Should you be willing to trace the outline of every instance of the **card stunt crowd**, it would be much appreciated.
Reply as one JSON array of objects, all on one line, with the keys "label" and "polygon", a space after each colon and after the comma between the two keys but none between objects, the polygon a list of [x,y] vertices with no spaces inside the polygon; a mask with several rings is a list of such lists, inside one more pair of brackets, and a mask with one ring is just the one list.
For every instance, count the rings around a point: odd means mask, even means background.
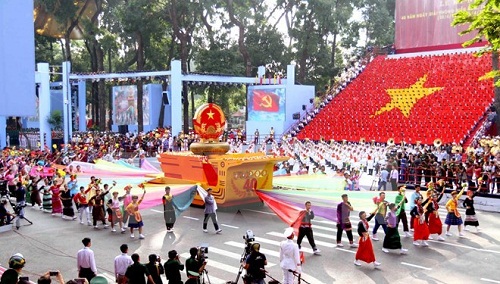
[{"label": "card stunt crowd", "polygon": [[[114,189],[116,182],[104,183],[97,177],[91,177],[86,186],[81,186],[87,182],[77,180],[81,169],[70,165],[63,170],[56,170],[53,177],[44,177],[30,174],[32,167],[44,167],[51,164],[51,151],[24,152],[20,151],[13,155],[11,150],[3,151],[0,162],[3,185],[1,189],[2,197],[0,204],[0,226],[14,222],[18,230],[25,213],[24,206],[29,205],[65,219],[75,220],[98,229],[100,225],[105,228],[110,226],[112,232],[126,233],[128,227],[130,238],[144,239],[143,229],[144,223],[139,209],[146,193],[144,185],[137,185],[144,190],[141,196],[131,194],[132,185],[128,185],[124,188],[125,194],[121,196]],[[381,251],[388,254],[392,249],[404,254],[409,251],[402,247],[398,226],[402,222],[404,237],[413,237],[415,247],[428,246],[427,240],[435,238],[440,241],[445,241],[444,235],[452,237],[451,226],[458,226],[458,237],[463,237],[463,226],[473,226],[478,230],[479,223],[475,215],[474,204],[475,191],[467,190],[468,182],[458,185],[451,198],[442,209],[438,204],[444,194],[445,180],[427,183],[427,190],[421,194],[419,185],[415,185],[415,192],[408,198],[405,193],[406,188],[402,186],[398,187],[399,194],[393,202],[386,201],[384,192],[378,192],[378,196],[373,199],[376,206],[372,212],[359,211],[360,222],[356,226],[359,239],[356,244],[354,240],[350,215],[354,209],[350,203],[347,194],[342,195],[342,200],[337,207],[337,246],[342,247],[342,235],[345,230],[351,248],[357,248],[353,265],[360,266],[362,262],[371,263],[376,267],[381,265],[376,259],[372,241],[379,241],[378,231],[381,227],[385,234]],[[191,257],[183,264],[179,259],[178,253],[174,250],[168,251],[168,260],[162,264],[160,257],[153,254],[148,256],[149,261],[146,265],[140,264],[140,256],[136,254],[128,255],[128,247],[124,243],[120,248],[121,254],[115,258],[115,275],[117,283],[163,283],[161,274],[165,275],[169,283],[183,283],[180,271],[185,270],[187,279],[184,283],[200,283],[206,262],[199,248],[191,248],[190,253]],[[320,250],[315,245],[311,220],[315,217],[311,202],[306,202],[298,232],[292,228],[287,228],[283,235],[285,240],[280,244],[280,265],[283,271],[282,283],[294,283],[301,273],[303,256],[301,250],[302,239],[306,236],[315,254],[320,254]],[[93,251],[90,249],[92,242],[88,237],[82,240],[83,247],[77,254],[78,277],[92,283],[99,283]],[[260,244],[253,244],[243,264],[247,272],[246,283],[264,283],[266,259],[260,251]],[[14,254],[9,260],[9,268],[2,276],[0,283],[27,283],[22,276],[22,269],[27,262],[21,254]],[[170,234],[174,231],[175,215],[170,188],[166,187],[162,199],[166,229]],[[205,202],[205,215],[202,229],[206,234],[208,219],[212,219],[217,234],[222,232],[217,222],[217,205],[209,188]],[[50,271],[41,276],[37,283],[50,283],[52,276],[61,283],[65,283],[60,272]],[[459,212],[459,198],[465,191],[467,196],[462,205],[466,208],[464,220]],[[447,212],[444,231],[438,212],[441,209]],[[9,210],[9,196],[15,200],[13,211]],[[374,218],[374,225],[371,229],[369,222]],[[409,208],[409,219],[405,208]],[[293,241],[297,233],[297,242]],[[71,280],[66,283],[77,283]]]}]

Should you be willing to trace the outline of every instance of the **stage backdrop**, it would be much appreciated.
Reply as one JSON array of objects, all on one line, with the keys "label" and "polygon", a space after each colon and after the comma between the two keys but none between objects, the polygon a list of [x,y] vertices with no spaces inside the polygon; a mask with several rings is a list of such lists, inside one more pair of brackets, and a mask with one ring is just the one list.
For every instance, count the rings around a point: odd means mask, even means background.
[{"label": "stage backdrop", "polygon": [[272,85],[268,86],[249,86],[248,89],[247,99],[248,115],[248,121],[285,121],[285,103],[286,95],[285,88]]},{"label": "stage backdrop", "polygon": [[33,0],[0,0],[0,95],[2,102],[0,105],[0,116],[31,116],[35,114],[35,62],[33,12]]},{"label": "stage backdrop", "polygon": [[475,34],[460,36],[459,32],[465,30],[467,26],[452,27],[453,14],[460,10],[467,9],[471,1],[464,1],[458,4],[456,0],[396,0],[395,27],[395,47],[398,53],[460,48],[462,43],[473,38]]}]

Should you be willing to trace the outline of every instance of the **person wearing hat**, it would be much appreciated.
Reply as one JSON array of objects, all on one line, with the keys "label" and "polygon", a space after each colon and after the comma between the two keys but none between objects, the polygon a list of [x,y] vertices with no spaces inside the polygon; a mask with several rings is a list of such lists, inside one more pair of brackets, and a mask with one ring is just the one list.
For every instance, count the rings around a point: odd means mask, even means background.
[{"label": "person wearing hat", "polygon": [[462,232],[462,226],[463,222],[460,214],[458,211],[458,199],[460,198],[464,191],[467,186],[466,184],[463,184],[460,192],[455,191],[451,192],[452,198],[446,202],[446,208],[448,212],[445,221],[446,226],[447,224],[446,235],[447,236],[452,236],[452,235],[449,231],[452,225],[456,225],[458,227],[459,237],[464,237],[464,234]]},{"label": "person wearing hat", "polygon": [[406,238],[407,237],[411,237],[411,235],[409,232],[407,217],[405,210],[405,206],[408,202],[408,201],[405,195],[406,189],[407,188],[403,185],[404,186],[400,186],[398,190],[399,194],[396,196],[395,200],[395,204],[401,204],[396,212],[398,227],[400,222],[401,221],[403,225],[403,230]]},{"label": "person wearing hat", "polygon": [[108,220],[111,224],[112,232],[116,232],[116,230],[114,226],[117,221],[121,230],[121,233],[123,233],[127,230],[123,227],[123,216],[122,211],[120,205],[120,201],[118,195],[119,193],[115,190],[112,194],[112,198],[108,200],[107,204],[106,204],[108,208]]},{"label": "person wearing hat", "polygon": [[266,277],[265,270],[265,265],[267,265],[267,260],[265,255],[259,252],[260,248],[260,243],[254,243],[251,247],[251,252],[245,260],[244,265],[245,270],[246,268],[247,274],[251,280],[248,284],[265,284],[264,278]]},{"label": "person wearing hat", "polygon": [[132,185],[128,185],[124,187],[125,193],[124,195],[120,197],[120,201],[121,199],[123,202],[123,209],[124,213],[123,216],[123,220],[124,224],[128,222],[127,221],[129,216],[127,211],[126,210],[127,206],[132,202],[132,197],[131,193]]},{"label": "person wearing hat", "polygon": [[[414,234],[413,239],[414,239],[413,243],[416,247],[421,245],[427,247],[428,245],[427,241],[429,237],[429,230],[427,222],[425,220],[425,216],[424,214],[428,205],[428,203],[424,206],[421,199],[415,200],[416,206],[412,209],[410,213],[413,218],[414,222]],[[430,201],[425,201],[428,202]]]},{"label": "person wearing hat", "polygon": [[[439,206],[439,202],[444,194],[445,187],[444,186],[439,194],[433,193],[430,200],[426,202],[428,202],[427,209],[425,212],[425,219],[428,224],[429,228],[429,235],[435,234],[439,235],[437,241],[445,241],[445,239],[441,236],[442,232],[442,223],[439,216],[438,212]],[[432,236],[429,236],[429,239],[432,240]]]},{"label": "person wearing hat", "polygon": [[95,229],[98,229],[97,222],[101,221],[104,227],[106,228],[110,225],[106,224],[104,206],[104,199],[105,195],[110,191],[101,192],[101,189],[98,187],[96,187],[94,196],[90,198],[89,203],[93,208],[92,213],[93,220],[93,224]]},{"label": "person wearing hat", "polygon": [[164,263],[164,270],[169,284],[182,284],[180,271],[184,270],[184,266],[181,262],[179,258],[179,256],[176,250],[172,250],[168,252],[168,261]]},{"label": "person wearing hat", "polygon": [[209,188],[207,190],[207,195],[204,200],[205,202],[204,216],[203,227],[203,232],[207,233],[208,232],[207,227],[208,219],[211,218],[215,229],[217,234],[220,234],[223,230],[219,228],[218,224],[216,211],[217,209],[217,205],[212,193],[213,189]]},{"label": "person wearing hat", "polygon": [[299,248],[297,244],[293,242],[294,236],[294,230],[291,226],[285,230],[283,234],[286,239],[280,243],[280,266],[283,271],[283,284],[294,284],[294,272],[300,274],[301,274],[301,264],[300,257]]},{"label": "person wearing hat", "polygon": [[16,253],[9,258],[9,269],[6,270],[2,275],[0,280],[0,284],[14,284],[18,283],[19,277],[22,272],[22,270],[25,265],[26,261],[22,254],[18,253]]}]

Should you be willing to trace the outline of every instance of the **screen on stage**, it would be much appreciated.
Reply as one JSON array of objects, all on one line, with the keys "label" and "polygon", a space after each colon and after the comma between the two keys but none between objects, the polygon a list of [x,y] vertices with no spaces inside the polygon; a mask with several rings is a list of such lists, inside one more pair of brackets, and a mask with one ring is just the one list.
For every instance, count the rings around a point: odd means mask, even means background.
[{"label": "screen on stage", "polygon": [[285,121],[285,106],[286,92],[284,88],[278,88],[270,86],[249,86],[248,89],[247,99],[248,121]]},{"label": "screen on stage", "polygon": [[[136,124],[138,123],[137,102],[137,85],[128,85],[126,86],[117,86],[113,87],[113,120],[114,124],[119,125],[125,125]],[[144,86],[143,91],[143,125],[150,125],[149,98],[149,89]]]},{"label": "screen on stage", "polygon": [[463,25],[455,27],[450,26],[453,19],[453,14],[460,10],[466,10],[471,2],[470,0],[459,3],[455,0],[396,0],[395,27],[395,48],[399,51],[406,52],[421,51],[426,50],[426,47],[434,47],[441,46],[445,49],[450,48],[459,48],[462,43],[473,38],[476,33],[461,36],[457,33],[466,29],[468,25]]}]

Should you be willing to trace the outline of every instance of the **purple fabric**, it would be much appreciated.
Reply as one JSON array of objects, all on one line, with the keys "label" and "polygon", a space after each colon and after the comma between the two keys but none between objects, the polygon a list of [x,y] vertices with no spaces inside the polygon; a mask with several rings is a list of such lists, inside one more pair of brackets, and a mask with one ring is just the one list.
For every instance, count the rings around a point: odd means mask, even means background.
[{"label": "purple fabric", "polygon": [[[331,221],[337,222],[337,213],[336,206],[339,203],[329,203],[323,199],[311,198],[307,198],[312,204],[312,211],[314,212],[315,216],[319,216]],[[302,208],[304,208],[304,202],[305,200],[303,196],[299,196],[280,194],[275,193],[268,191],[262,191],[266,194],[277,199],[281,200],[285,203]]]}]

